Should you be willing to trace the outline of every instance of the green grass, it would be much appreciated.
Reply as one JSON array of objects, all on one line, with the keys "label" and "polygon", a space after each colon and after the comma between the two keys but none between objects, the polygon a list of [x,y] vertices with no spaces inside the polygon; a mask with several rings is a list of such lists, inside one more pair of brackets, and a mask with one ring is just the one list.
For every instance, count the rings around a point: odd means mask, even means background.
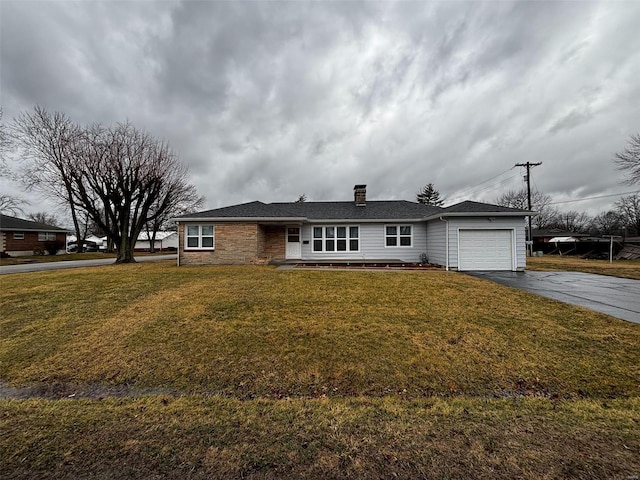
[{"label": "green grass", "polygon": [[[46,399],[0,401],[7,433],[0,443],[0,460],[16,478],[70,478],[92,470],[101,478],[164,476],[176,478],[298,478],[302,477],[403,478],[620,478],[640,472],[640,326],[452,272],[279,271],[265,267],[178,267],[166,262],[3,276],[0,297],[0,379],[12,385],[38,385],[44,390],[110,392],[109,388],[161,389],[164,393],[141,398],[64,400]],[[122,456],[128,467],[121,471],[114,467]]]},{"label": "green grass", "polygon": [[607,260],[594,260],[571,256],[548,255],[541,257],[527,257],[527,270],[540,271],[573,271],[606,275],[640,280],[640,260],[615,260],[611,263]]}]

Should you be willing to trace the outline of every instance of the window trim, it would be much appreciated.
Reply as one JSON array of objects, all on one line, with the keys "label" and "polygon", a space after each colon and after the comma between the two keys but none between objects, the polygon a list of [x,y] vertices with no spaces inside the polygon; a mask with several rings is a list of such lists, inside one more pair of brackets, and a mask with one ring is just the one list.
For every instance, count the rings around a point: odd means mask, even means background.
[{"label": "window trim", "polygon": [[[383,232],[384,244],[384,248],[413,248],[414,244],[413,235],[414,231],[413,224],[385,224]],[[410,235],[401,235],[401,227],[409,227],[411,232]],[[387,235],[387,227],[396,227],[396,235]],[[401,245],[401,238],[410,238],[410,245]],[[387,238],[395,238],[397,243],[394,245],[387,245]]]},{"label": "window trim", "polygon": [[[215,250],[215,225],[211,223],[204,223],[200,224],[185,224],[184,233],[184,251],[211,251]],[[202,247],[202,238],[212,238],[212,246]],[[212,227],[212,235],[202,235],[202,227]],[[189,238],[198,238],[198,246],[189,246],[188,243]],[[189,235],[189,227],[198,227],[198,235]]]},{"label": "window trim", "polygon": [[24,232],[13,232],[13,240],[24,240]]},{"label": "window trim", "polygon": [[56,239],[56,233],[52,232],[38,232],[38,241],[40,242],[55,241]]},{"label": "window trim", "polygon": [[[334,224],[330,225],[312,225],[311,234],[311,249],[312,253],[331,254],[335,254],[340,255],[348,253],[360,253],[361,237],[361,230],[359,225],[353,225]],[[346,244],[346,250],[338,250],[337,245],[338,240],[345,240]],[[334,250],[326,250],[326,240],[334,240]],[[338,238],[337,228],[345,228],[345,237]],[[326,237],[326,228],[334,228],[333,237]],[[315,250],[315,242],[319,240],[322,242],[322,250]],[[357,239],[358,245],[358,249],[356,250],[351,249],[351,241],[353,241]],[[322,229],[322,237],[315,237],[315,228],[319,228]],[[352,238],[351,234],[351,228],[357,228],[357,236]]]}]

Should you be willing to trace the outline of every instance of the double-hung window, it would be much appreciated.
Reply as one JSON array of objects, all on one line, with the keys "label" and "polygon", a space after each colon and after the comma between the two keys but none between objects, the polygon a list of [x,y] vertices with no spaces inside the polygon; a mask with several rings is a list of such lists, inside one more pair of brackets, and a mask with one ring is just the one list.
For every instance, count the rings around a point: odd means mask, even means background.
[{"label": "double-hung window", "polygon": [[214,249],[215,242],[214,241],[214,225],[187,225],[185,231],[185,249]]},{"label": "double-hung window", "polygon": [[39,232],[38,235],[38,241],[55,241],[56,239],[56,234],[52,232]]},{"label": "double-hung window", "polygon": [[412,247],[412,225],[387,225],[385,228],[385,247]]},{"label": "double-hung window", "polygon": [[13,232],[13,239],[16,240],[23,240],[24,238],[24,232]]},{"label": "double-hung window", "polygon": [[355,252],[359,251],[359,226],[317,226],[313,228],[313,252]]}]

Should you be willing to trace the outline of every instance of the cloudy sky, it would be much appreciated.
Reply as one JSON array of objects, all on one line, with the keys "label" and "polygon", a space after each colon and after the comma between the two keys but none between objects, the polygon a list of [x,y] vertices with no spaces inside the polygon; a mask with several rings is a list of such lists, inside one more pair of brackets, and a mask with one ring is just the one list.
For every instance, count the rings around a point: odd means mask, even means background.
[{"label": "cloudy sky", "polygon": [[[613,153],[624,148],[631,134],[640,132],[640,2],[310,2],[116,1],[96,2],[0,0],[1,37],[0,84],[4,123],[36,105],[64,112],[80,123],[132,121],[137,127],[169,142],[190,170],[191,179],[211,208],[253,200],[292,201],[304,192],[310,200],[350,200],[354,183],[368,184],[368,199],[415,199],[416,191],[431,181],[449,203],[465,199],[493,202],[505,190],[523,188],[523,172],[515,163],[543,162],[532,171],[533,186],[559,202],[639,190],[620,183],[623,177],[612,162]],[[594,200],[557,204],[561,208],[598,212],[611,206],[619,197],[611,196]]]}]

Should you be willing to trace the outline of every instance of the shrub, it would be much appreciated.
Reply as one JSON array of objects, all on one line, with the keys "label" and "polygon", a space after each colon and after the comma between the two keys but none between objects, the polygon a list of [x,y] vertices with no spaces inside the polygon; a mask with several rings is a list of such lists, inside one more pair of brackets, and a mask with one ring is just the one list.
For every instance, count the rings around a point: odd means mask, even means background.
[{"label": "shrub", "polygon": [[50,241],[44,242],[44,250],[50,255],[55,255],[61,250],[64,248],[64,243],[56,240],[57,241]]}]

